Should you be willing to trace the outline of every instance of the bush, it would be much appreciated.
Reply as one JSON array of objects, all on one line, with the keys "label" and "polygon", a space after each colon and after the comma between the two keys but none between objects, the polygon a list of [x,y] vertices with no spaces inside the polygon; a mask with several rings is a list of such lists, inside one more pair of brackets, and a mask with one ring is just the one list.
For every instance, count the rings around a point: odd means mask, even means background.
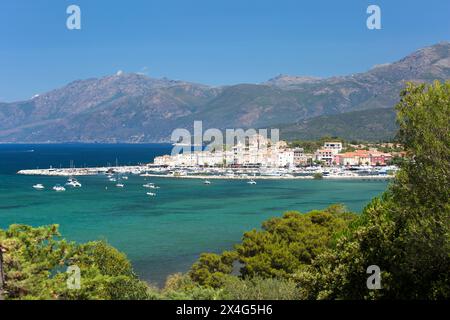
[{"label": "bush", "polygon": [[222,298],[230,300],[296,300],[300,298],[300,293],[295,282],[291,280],[271,278],[264,278],[258,277],[247,279],[240,279],[236,277],[233,277],[224,282]]},{"label": "bush", "polygon": [[201,286],[197,283],[193,281],[189,275],[187,274],[176,273],[176,274],[171,275],[167,278],[166,283],[161,293],[163,299],[176,300],[215,300],[220,299],[223,290],[213,289],[215,288]]},{"label": "bush", "polygon": [[220,288],[228,275],[232,273],[233,269],[233,265],[237,258],[237,253],[233,251],[224,251],[221,255],[209,253],[205,253],[201,255],[198,261],[193,265],[189,274],[192,280],[201,285],[210,287],[215,288]]},{"label": "bush", "polygon": [[[6,299],[148,299],[154,296],[147,284],[139,280],[134,273],[130,264],[125,255],[104,242],[92,242],[80,245],[68,242],[60,238],[57,225],[36,228],[23,225],[13,225],[6,231],[0,230],[0,246],[5,248],[4,259]],[[67,266],[77,265],[81,272],[81,288],[72,290],[68,288],[66,282],[69,276],[66,272]]]},{"label": "bush", "polygon": [[317,210],[304,214],[297,212],[287,212],[280,218],[273,218],[264,222],[261,230],[253,230],[245,233],[242,242],[235,246],[235,251],[226,251],[222,255],[214,254],[202,254],[200,258],[193,266],[189,274],[192,280],[200,285],[216,288],[222,288],[224,284],[229,278],[233,270],[233,266],[237,263],[241,264],[240,275],[246,278],[260,277],[269,278],[292,279],[297,270],[304,264],[310,264],[313,259],[333,243],[335,233],[341,232],[347,228],[351,221],[355,219],[356,215],[348,212],[340,205],[335,205],[323,210]]},{"label": "bush", "polygon": [[319,180],[323,179],[323,174],[319,172],[315,173],[314,173],[313,177],[314,179]]}]

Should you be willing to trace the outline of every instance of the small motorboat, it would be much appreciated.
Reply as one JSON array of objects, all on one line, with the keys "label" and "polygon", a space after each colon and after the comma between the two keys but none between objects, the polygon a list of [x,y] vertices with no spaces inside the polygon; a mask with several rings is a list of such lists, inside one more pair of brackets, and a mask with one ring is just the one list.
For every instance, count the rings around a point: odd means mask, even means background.
[{"label": "small motorboat", "polygon": [[115,186],[119,188],[123,188],[124,186],[125,185],[121,183],[117,183]]},{"label": "small motorboat", "polygon": [[212,183],[208,180],[205,180],[204,183],[205,185],[209,185]]},{"label": "small motorboat", "polygon": [[145,193],[150,196],[156,196],[156,193],[149,192]]},{"label": "small motorboat", "polygon": [[66,182],[66,186],[70,186],[75,188],[83,186],[77,181],[77,180],[73,178],[69,178],[67,184]]},{"label": "small motorboat", "polygon": [[33,188],[37,190],[42,190],[46,188],[41,184],[36,184],[32,186],[34,187]]},{"label": "small motorboat", "polygon": [[252,185],[256,185],[257,184],[255,180],[251,179],[251,180],[247,182],[248,184]]},{"label": "small motorboat", "polygon": [[67,190],[62,186],[60,185],[55,185],[52,189],[57,192],[63,192]]},{"label": "small motorboat", "polygon": [[146,188],[153,188],[156,186],[152,183],[146,183],[148,184],[144,184],[143,187]]}]

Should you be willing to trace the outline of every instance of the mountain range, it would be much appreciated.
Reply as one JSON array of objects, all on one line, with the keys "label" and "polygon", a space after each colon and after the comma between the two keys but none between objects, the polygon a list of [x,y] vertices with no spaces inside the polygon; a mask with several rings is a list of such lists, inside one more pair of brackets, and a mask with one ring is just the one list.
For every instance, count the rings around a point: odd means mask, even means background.
[{"label": "mountain range", "polygon": [[366,72],[344,76],[326,78],[280,75],[261,84],[240,84],[217,87],[183,81],[150,78],[142,74],[120,73],[105,77],[74,81],[63,87],[36,96],[29,100],[10,103],[0,103],[0,142],[13,143],[41,142],[46,143],[69,142],[129,142],[133,143],[150,142],[169,142],[172,129],[179,128],[191,129],[195,120],[203,120],[203,128],[280,128],[282,137],[290,139],[313,139],[325,136],[337,136],[348,139],[383,140],[392,138],[396,129],[393,106],[399,101],[399,93],[407,81],[419,82],[444,81],[450,79],[450,42],[444,42],[419,50],[395,62],[376,66]]}]

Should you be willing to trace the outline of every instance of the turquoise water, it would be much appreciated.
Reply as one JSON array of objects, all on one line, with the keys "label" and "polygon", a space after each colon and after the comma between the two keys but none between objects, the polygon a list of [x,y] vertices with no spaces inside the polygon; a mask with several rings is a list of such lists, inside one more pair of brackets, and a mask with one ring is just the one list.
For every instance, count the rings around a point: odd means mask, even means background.
[{"label": "turquoise water", "polygon": [[[0,227],[4,228],[13,223],[36,225],[57,223],[65,237],[78,241],[104,239],[127,254],[139,275],[146,280],[161,284],[169,273],[186,271],[201,252],[217,252],[231,248],[233,244],[239,241],[244,231],[259,227],[262,221],[273,216],[278,216],[287,210],[305,211],[324,208],[333,203],[343,203],[352,210],[358,211],[373,197],[380,194],[386,187],[387,182],[347,181],[284,181],[262,180],[252,187],[244,181],[214,180],[211,185],[204,185],[200,180],[153,178],[146,178],[130,175],[123,189],[116,188],[105,176],[82,177],[78,179],[84,186],[80,189],[69,189],[61,194],[49,190],[37,191],[31,187],[36,183],[42,183],[49,189],[56,183],[64,184],[66,178],[22,176],[14,174],[18,169],[64,165],[68,166],[71,159],[77,165],[98,165],[115,162],[117,157],[119,163],[128,164],[150,161],[156,155],[168,152],[170,145],[36,145],[0,146]],[[155,197],[148,197],[142,183],[153,182],[160,186]]]}]

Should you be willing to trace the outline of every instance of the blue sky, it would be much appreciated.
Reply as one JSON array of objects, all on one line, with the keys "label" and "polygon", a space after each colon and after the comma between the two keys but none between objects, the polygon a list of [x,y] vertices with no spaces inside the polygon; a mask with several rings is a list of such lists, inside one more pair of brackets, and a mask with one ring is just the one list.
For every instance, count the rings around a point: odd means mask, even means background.
[{"label": "blue sky", "polygon": [[[167,77],[215,85],[262,82],[281,73],[300,75],[326,76],[347,74],[364,71],[376,64],[394,61],[422,47],[450,39],[450,0],[385,0],[347,0],[343,1],[325,0],[304,1],[296,0],[130,0],[126,1],[86,0],[2,0],[0,4],[0,101],[20,100],[65,85],[72,80],[109,75],[121,70],[128,72],[142,72],[152,77]],[[382,12],[382,30],[371,31],[366,28],[366,9],[369,4],[380,5]],[[79,5],[82,12],[82,30],[69,31],[66,27],[66,7],[71,4]]]}]

